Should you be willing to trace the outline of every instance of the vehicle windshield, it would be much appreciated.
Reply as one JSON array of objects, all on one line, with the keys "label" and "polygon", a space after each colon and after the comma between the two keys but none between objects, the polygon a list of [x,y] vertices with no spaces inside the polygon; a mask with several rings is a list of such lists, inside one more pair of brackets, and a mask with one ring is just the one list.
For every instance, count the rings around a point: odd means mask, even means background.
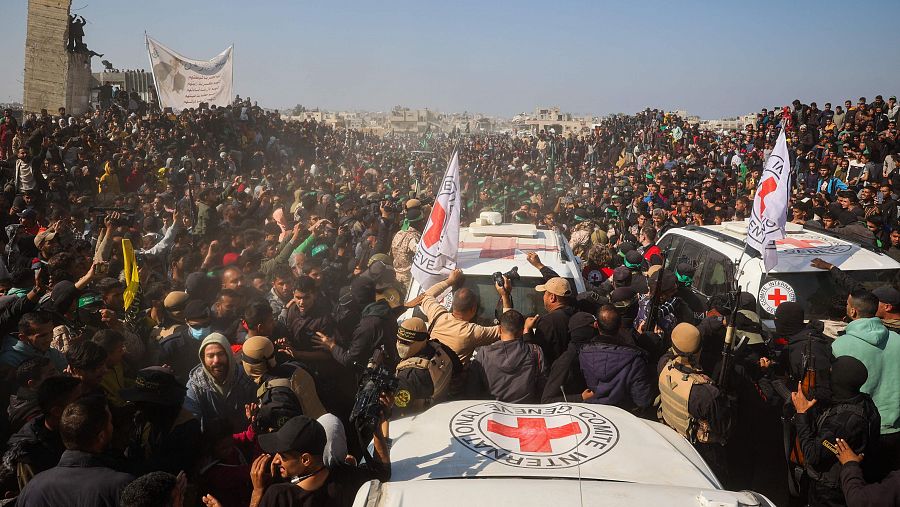
[{"label": "vehicle windshield", "polygon": [[[466,275],[464,286],[473,290],[478,294],[479,302],[478,314],[474,320],[478,324],[486,326],[496,325],[498,321],[495,315],[499,299],[492,277],[488,275]],[[535,287],[543,283],[543,279],[538,277],[524,277],[512,282],[512,291],[511,295],[514,308],[526,316],[546,313],[543,303],[542,293],[536,292]],[[416,308],[412,315],[422,318],[426,318],[420,309]],[[574,279],[567,279],[572,286],[574,286]]]},{"label": "vehicle windshield", "polygon": [[[493,278],[487,275],[472,276],[466,274],[464,286],[474,290],[479,296],[479,312],[475,321],[482,325],[494,325],[498,322],[495,316],[499,298],[495,288]],[[536,277],[523,277],[518,280],[512,282],[512,289],[511,296],[514,308],[525,316],[545,313],[542,294],[536,291],[535,287],[543,283],[543,279]]]},{"label": "vehicle windshield", "polygon": [[[797,302],[803,306],[807,319],[835,319],[843,316],[845,311],[847,290],[842,288],[834,283],[834,279],[828,271],[819,272],[783,273],[776,273],[770,276],[764,276],[762,284],[775,279],[785,282],[795,290]],[[862,284],[869,291],[881,286],[894,283],[900,273],[900,269],[889,269],[887,270],[865,270],[843,271],[848,275]],[[766,319],[773,319],[773,315],[760,308],[760,315]]]}]

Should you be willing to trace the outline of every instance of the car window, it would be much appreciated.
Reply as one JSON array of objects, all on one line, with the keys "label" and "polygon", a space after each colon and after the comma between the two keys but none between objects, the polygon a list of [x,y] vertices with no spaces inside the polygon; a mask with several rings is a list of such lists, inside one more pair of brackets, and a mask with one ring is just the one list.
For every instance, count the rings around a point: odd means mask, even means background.
[{"label": "car window", "polygon": [[698,242],[688,238],[684,238],[684,244],[678,253],[677,257],[673,259],[673,263],[667,262],[667,268],[671,265],[673,269],[679,263],[687,263],[695,267],[695,278],[694,282],[695,286],[702,285],[703,281],[703,270],[708,252],[710,251],[708,247]]},{"label": "car window", "polygon": [[709,251],[706,256],[705,264],[703,272],[700,276],[699,284],[695,284],[695,287],[703,294],[709,297],[731,290],[731,285],[734,279],[734,270],[732,261],[722,254],[715,251]]},{"label": "car window", "polygon": [[679,253],[679,248],[684,244],[684,237],[673,234],[670,234],[663,237],[658,243],[659,248],[661,249],[666,257],[665,262],[665,268],[670,270],[674,269],[674,266]]}]

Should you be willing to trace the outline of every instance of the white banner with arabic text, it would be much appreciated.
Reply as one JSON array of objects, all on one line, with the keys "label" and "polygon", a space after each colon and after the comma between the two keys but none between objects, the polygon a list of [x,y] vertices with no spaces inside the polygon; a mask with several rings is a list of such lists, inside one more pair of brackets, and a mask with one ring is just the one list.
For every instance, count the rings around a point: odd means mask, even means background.
[{"label": "white banner with arabic text", "polygon": [[189,59],[177,53],[148,36],[146,39],[152,71],[161,108],[171,107],[175,111],[197,107],[202,103],[219,106],[226,106],[231,103],[233,95],[233,45],[215,57],[207,61]]}]

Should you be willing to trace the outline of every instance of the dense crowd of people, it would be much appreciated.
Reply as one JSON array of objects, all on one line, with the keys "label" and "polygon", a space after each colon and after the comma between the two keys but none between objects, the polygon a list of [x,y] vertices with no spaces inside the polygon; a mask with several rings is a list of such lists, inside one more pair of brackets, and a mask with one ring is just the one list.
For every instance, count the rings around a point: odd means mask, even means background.
[{"label": "dense crowd of people", "polygon": [[[17,121],[8,110],[0,123],[1,210],[3,261],[0,265],[0,365],[8,408],[0,426],[5,444],[0,474],[5,497],[16,505],[227,506],[350,505],[360,484],[390,478],[390,420],[451,399],[492,399],[520,404],[568,400],[618,406],[672,427],[692,442],[729,489],[755,488],[777,501],[816,505],[896,505],[900,492],[900,375],[900,292],[891,285],[869,292],[822,259],[815,262],[847,287],[828,322],[807,320],[799,303],[780,304],[771,333],[761,325],[754,295],[728,292],[703,297],[690,289],[694,266],[689,258],[668,262],[656,242],[668,229],[748,218],[761,173],[781,128],[788,134],[792,168],[791,222],[843,233],[900,261],[900,179],[896,97],[835,107],[801,104],[763,111],[739,132],[713,132],[657,109],[608,118],[591,131],[574,134],[377,136],[311,122],[291,122],[238,97],[229,107],[205,107],[176,114],[133,100],[81,115],[41,112]],[[532,252],[526,258],[545,278],[539,286],[545,313],[528,318],[515,308],[509,279],[498,285],[498,316],[480,316],[478,296],[458,269],[411,301],[402,301],[411,280],[410,267],[447,159],[459,149],[464,223],[491,209],[510,221],[560,230],[583,261],[589,290],[580,294]],[[375,419],[354,412],[360,378],[370,373],[373,355],[400,381],[397,391],[375,393]],[[721,352],[729,323],[751,340],[722,374]],[[438,299],[448,289],[456,291],[448,309]],[[815,386],[800,386],[811,369],[817,374]],[[402,312],[415,306],[417,316],[397,322]]]}]

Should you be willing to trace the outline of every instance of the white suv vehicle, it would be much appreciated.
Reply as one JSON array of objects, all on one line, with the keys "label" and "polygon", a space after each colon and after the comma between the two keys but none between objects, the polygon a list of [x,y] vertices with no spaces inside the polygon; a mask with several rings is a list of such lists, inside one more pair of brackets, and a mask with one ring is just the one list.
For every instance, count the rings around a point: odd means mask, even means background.
[{"label": "white suv vehicle", "polygon": [[[516,267],[521,278],[513,282],[511,296],[514,308],[524,315],[532,315],[544,312],[542,296],[534,287],[544,282],[540,272],[527,262],[526,255],[530,251],[538,254],[542,263],[570,282],[579,293],[585,291],[581,260],[574,255],[564,236],[557,231],[538,228],[530,224],[490,224],[499,219],[491,213],[482,213],[482,218],[468,227],[460,228],[457,265],[465,274],[464,286],[474,290],[479,296],[480,305],[477,319],[478,323],[493,325],[495,305],[498,299],[492,275],[497,272],[505,273]],[[413,299],[425,290],[413,279],[408,291],[407,300]],[[401,320],[414,315],[411,309],[402,316]],[[449,308],[449,294],[442,302]]]},{"label": "white suv vehicle", "polygon": [[[837,267],[870,289],[883,285],[894,283],[900,273],[900,263],[876,249],[865,246],[822,229],[808,229],[796,224],[787,224],[786,237],[776,242],[778,265],[770,272],[765,274],[761,257],[749,253],[742,256],[746,243],[747,222],[726,222],[721,225],[683,227],[669,230],[660,238],[658,245],[669,252],[665,267],[672,269],[680,262],[688,262],[697,267],[692,288],[706,298],[730,290],[737,271],[741,290],[755,295],[758,301],[758,313],[768,327],[772,327],[773,314],[778,305],[786,301],[796,301],[803,305],[807,319],[826,319],[829,308],[835,304],[835,297],[841,292],[834,284],[829,272],[812,267],[809,262],[818,257]],[[741,267],[736,266],[740,258]]]}]

